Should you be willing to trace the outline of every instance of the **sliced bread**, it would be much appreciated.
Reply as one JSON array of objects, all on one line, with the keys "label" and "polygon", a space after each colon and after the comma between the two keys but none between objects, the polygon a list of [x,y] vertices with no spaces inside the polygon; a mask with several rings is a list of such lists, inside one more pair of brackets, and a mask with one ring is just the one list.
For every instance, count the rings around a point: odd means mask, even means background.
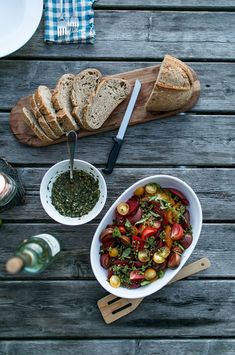
[{"label": "sliced bread", "polygon": [[111,79],[106,79],[101,82],[98,87],[96,93],[89,97],[88,104],[85,108],[84,112],[83,123],[84,128],[88,130],[95,130],[101,127],[108,118],[115,108],[130,94],[131,88],[129,82],[123,79],[115,78],[109,78]]},{"label": "sliced bread", "polygon": [[55,89],[52,95],[52,102],[57,112],[57,118],[59,122],[62,126],[65,131],[67,132],[71,130],[78,130],[79,128],[75,120],[72,115],[72,108],[71,95],[74,77],[74,75],[72,74],[64,74],[58,81]]},{"label": "sliced bread", "polygon": [[53,142],[53,140],[47,136],[43,130],[42,130],[37,121],[35,116],[34,116],[33,112],[24,107],[23,106],[22,112],[23,110],[23,117],[26,124],[32,129],[35,134],[41,141],[45,143],[49,143]]},{"label": "sliced bread", "polygon": [[61,136],[56,135],[51,128],[45,118],[41,113],[39,110],[35,100],[34,93],[31,98],[31,104],[32,110],[39,124],[48,137],[54,140],[59,138]]},{"label": "sliced bread", "polygon": [[44,116],[51,129],[52,129],[56,136],[61,136],[65,134],[66,133],[57,119],[56,113],[51,100],[52,99],[52,95],[50,89],[47,87],[43,85],[39,86],[35,92],[34,96],[37,106],[39,110]]},{"label": "sliced bread", "polygon": [[76,120],[79,125],[83,126],[83,119],[84,109],[90,96],[95,92],[101,80],[102,76],[99,70],[93,68],[89,68],[82,71],[76,75],[73,81],[73,85],[71,95],[71,99],[73,107],[72,113]]},{"label": "sliced bread", "polygon": [[176,58],[169,55],[166,55],[161,65],[154,87],[146,104],[145,107],[147,111],[173,111],[178,109],[184,106],[189,100],[192,95],[193,85],[193,78],[192,73],[189,67],[184,63]]}]

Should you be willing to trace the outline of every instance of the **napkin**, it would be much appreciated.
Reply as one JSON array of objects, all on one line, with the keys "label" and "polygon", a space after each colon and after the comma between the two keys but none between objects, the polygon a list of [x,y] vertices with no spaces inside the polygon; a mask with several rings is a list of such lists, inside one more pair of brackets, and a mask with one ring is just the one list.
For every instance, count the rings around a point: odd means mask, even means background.
[{"label": "napkin", "polygon": [[[45,10],[45,23],[44,40],[48,42],[63,43],[94,43],[95,38],[94,19],[94,11],[92,7],[94,0],[63,0],[63,13],[65,20],[69,22],[70,19],[74,12],[77,17],[79,21],[79,25],[78,29],[74,32],[69,31],[69,33],[61,37],[58,37],[57,30],[57,22],[61,15],[61,4],[60,0],[44,0]],[[73,2],[75,6],[73,10]]]}]

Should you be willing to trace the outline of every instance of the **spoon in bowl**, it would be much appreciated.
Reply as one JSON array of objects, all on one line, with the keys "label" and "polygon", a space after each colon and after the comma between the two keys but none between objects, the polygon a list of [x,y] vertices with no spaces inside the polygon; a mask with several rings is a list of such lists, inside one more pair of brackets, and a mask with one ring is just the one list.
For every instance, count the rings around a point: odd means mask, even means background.
[{"label": "spoon in bowl", "polygon": [[73,182],[73,174],[74,158],[77,142],[77,136],[76,132],[72,130],[67,135],[67,144],[69,156],[70,162],[70,181]]}]

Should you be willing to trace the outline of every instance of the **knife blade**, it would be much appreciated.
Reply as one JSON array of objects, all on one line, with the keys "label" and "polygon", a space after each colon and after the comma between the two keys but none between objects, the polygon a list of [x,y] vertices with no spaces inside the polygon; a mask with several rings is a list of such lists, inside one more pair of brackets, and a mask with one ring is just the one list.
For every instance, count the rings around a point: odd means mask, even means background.
[{"label": "knife blade", "polygon": [[113,137],[114,144],[109,155],[108,160],[106,167],[102,170],[105,174],[111,174],[113,170],[116,161],[123,142],[126,130],[133,111],[138,96],[141,88],[141,82],[138,80],[136,80],[135,83],[128,105],[117,134],[116,137]]}]

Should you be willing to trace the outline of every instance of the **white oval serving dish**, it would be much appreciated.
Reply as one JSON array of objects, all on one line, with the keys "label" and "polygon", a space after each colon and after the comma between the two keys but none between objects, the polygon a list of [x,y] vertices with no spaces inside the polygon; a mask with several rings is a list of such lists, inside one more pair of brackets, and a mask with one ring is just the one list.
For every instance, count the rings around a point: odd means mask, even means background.
[{"label": "white oval serving dish", "polygon": [[[91,266],[94,274],[99,283],[110,293],[122,298],[128,298],[126,299],[145,297],[159,290],[163,287],[168,284],[171,279],[176,275],[186,262],[192,253],[198,241],[200,235],[202,224],[202,211],[199,199],[198,198],[190,186],[178,178],[167,175],[155,175],[142,179],[135,183],[122,193],[118,199],[113,204],[107,212],[100,223],[93,238],[90,253]],[[100,244],[99,237],[103,229],[105,229],[108,224],[111,224],[114,217],[115,209],[118,204],[123,201],[127,201],[133,194],[136,188],[153,182],[155,182],[166,188],[174,188],[182,192],[189,201],[188,209],[190,213],[190,221],[192,226],[193,236],[193,241],[190,247],[184,251],[179,267],[175,270],[167,269],[163,278],[157,280],[146,286],[135,289],[129,289],[121,287],[117,288],[112,288],[107,280],[107,271],[100,264],[100,254],[99,256]]]}]

